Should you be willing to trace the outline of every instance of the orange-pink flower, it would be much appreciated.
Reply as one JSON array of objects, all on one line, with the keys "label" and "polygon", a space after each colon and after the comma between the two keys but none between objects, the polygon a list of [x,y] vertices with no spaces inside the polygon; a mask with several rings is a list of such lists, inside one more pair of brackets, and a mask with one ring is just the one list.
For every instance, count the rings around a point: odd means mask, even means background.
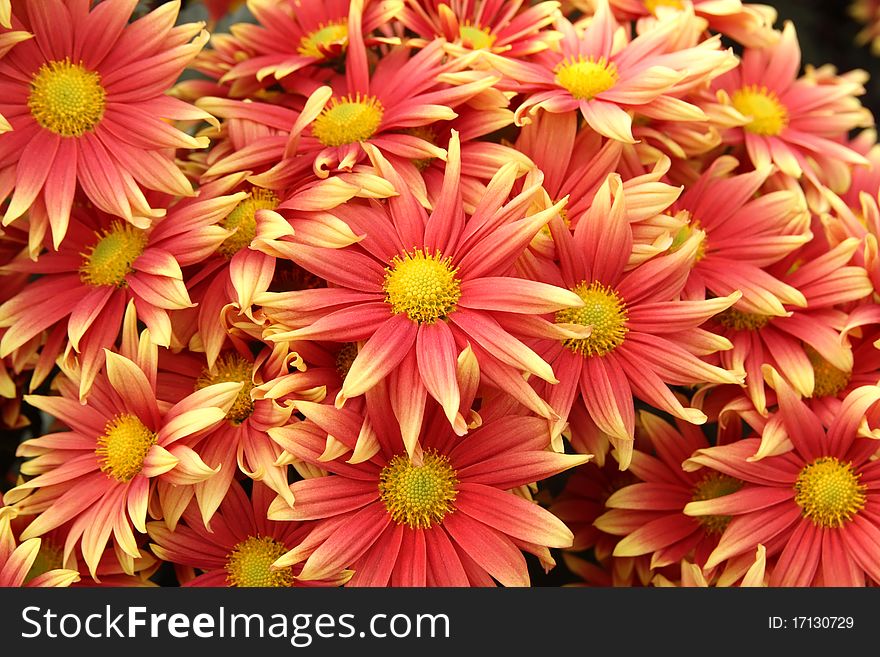
[{"label": "orange-pink flower", "polygon": [[493,586],[496,581],[505,586],[528,586],[530,577],[521,551],[533,553],[546,565],[554,563],[547,548],[571,546],[572,534],[553,514],[509,491],[586,462],[590,456],[563,455],[548,450],[550,436],[544,419],[517,415],[505,417],[486,407],[483,425],[465,437],[455,435],[438,406],[431,404],[419,429],[418,447],[411,460],[396,421],[388,408],[390,400],[379,395],[369,415],[379,450],[368,460],[355,462],[322,459],[328,431],[349,451],[356,448],[363,419],[348,410],[308,404],[310,420],[270,431],[270,435],[295,457],[325,469],[332,474],[291,484],[294,501],[292,508],[280,497],[269,508],[270,520],[316,520],[316,526],[301,545],[276,561],[276,567],[304,562],[300,579],[321,579],[343,567],[355,570],[349,586]]},{"label": "orange-pink flower", "polygon": [[193,196],[192,186],[173,161],[168,149],[199,149],[208,145],[207,138],[196,138],[170,125],[169,120],[213,120],[206,112],[165,94],[209,38],[199,23],[174,26],[181,2],[169,2],[129,25],[137,0],[105,0],[89,11],[89,3],[54,0],[25,0],[12,25],[34,33],[34,38],[21,42],[0,61],[0,114],[4,114],[14,130],[0,136],[0,180],[13,180],[14,191],[0,183],[0,198],[11,197],[2,222],[6,226],[28,212],[31,230],[41,238],[50,228],[55,249],[65,237],[75,194],[80,188],[95,206],[143,228],[163,212],[150,204],[141,187],[184,196]]},{"label": "orange-pink flower", "polygon": [[779,398],[779,413],[793,447],[790,451],[756,461],[749,458],[756,450],[759,438],[747,438],[730,444],[698,450],[684,465],[690,472],[704,467],[746,483],[739,491],[720,498],[689,502],[684,513],[697,517],[734,516],[713,552],[709,556],[705,567],[711,568],[744,553],[750,553],[760,542],[766,546],[768,555],[779,555],[769,583],[774,586],[864,586],[867,580],[880,581],[880,566],[876,558],[876,547],[880,542],[880,462],[873,459],[877,452],[876,434],[866,426],[865,416],[880,399],[880,388],[874,386],[859,387],[847,396],[838,415],[827,429],[772,367],[764,369]]},{"label": "orange-pink flower", "polygon": [[48,569],[39,573],[34,572],[41,546],[41,538],[32,537],[17,545],[10,521],[17,516],[12,508],[2,506],[3,501],[0,497],[0,587],[67,587],[80,579],[79,573],[75,570],[56,568]]}]

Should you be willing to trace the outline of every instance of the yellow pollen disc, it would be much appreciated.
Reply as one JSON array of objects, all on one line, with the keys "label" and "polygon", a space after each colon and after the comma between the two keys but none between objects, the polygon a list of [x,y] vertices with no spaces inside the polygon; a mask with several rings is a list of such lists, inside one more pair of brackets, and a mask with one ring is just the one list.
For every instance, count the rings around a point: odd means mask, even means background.
[{"label": "yellow pollen disc", "polygon": [[607,287],[596,281],[589,284],[584,281],[571,289],[586,303],[585,307],[565,309],[556,313],[556,323],[567,323],[593,327],[590,337],[579,339],[569,339],[562,341],[565,347],[585,357],[603,356],[620,346],[624,341],[628,329],[626,325],[628,317],[625,303],[614,289]]},{"label": "yellow pollen disc", "polygon": [[851,373],[838,369],[826,360],[811,347],[805,345],[805,351],[813,368],[815,384],[812,398],[827,397],[835,397],[849,385],[851,378]]},{"label": "yellow pollen disc", "polygon": [[256,235],[256,212],[261,209],[270,210],[275,210],[280,202],[277,196],[272,192],[265,189],[254,187],[246,198],[238,203],[220,224],[223,229],[236,231],[223,242],[218,248],[218,252],[226,258],[231,258],[242,249],[248,247]]},{"label": "yellow pollen disc", "polygon": [[354,343],[346,343],[337,354],[336,359],[336,370],[342,379],[345,379],[358,353],[357,345]]},{"label": "yellow pollen disc", "polygon": [[736,330],[759,330],[768,324],[770,317],[764,315],[747,313],[731,308],[717,315],[716,319],[725,327]]},{"label": "yellow pollen disc", "polygon": [[589,100],[613,87],[618,79],[617,67],[613,62],[609,62],[603,57],[596,59],[592,56],[586,60],[580,54],[577,59],[567,58],[558,64],[554,70],[557,83],[571,93],[576,100]]},{"label": "yellow pollen disc", "polygon": [[[696,501],[709,500],[735,493],[743,487],[743,481],[718,472],[710,472],[694,488],[691,500]],[[698,517],[697,519],[707,533],[721,534],[725,530],[732,516],[712,515]]]},{"label": "yellow pollen disc", "polygon": [[414,465],[407,457],[400,455],[393,457],[381,472],[379,485],[380,497],[392,519],[399,524],[405,524],[411,528],[428,528],[434,523],[440,523],[447,514],[455,510],[453,503],[456,499],[458,482],[455,471],[446,457],[435,452],[426,452],[421,466]]},{"label": "yellow pollen disc", "polygon": [[107,423],[104,434],[98,438],[95,452],[98,457],[100,469],[109,476],[121,482],[128,482],[141,472],[145,458],[153,445],[157,444],[157,434],[150,431],[136,416],[129,414],[120,414]]},{"label": "yellow pollen disc", "polygon": [[62,568],[63,562],[63,551],[62,547],[43,536],[37,556],[32,565],[25,578],[25,583],[49,571]]},{"label": "yellow pollen disc", "polygon": [[353,99],[350,94],[339,98],[333,97],[314,122],[312,131],[314,136],[326,147],[339,146],[367,140],[374,135],[381,123],[384,111],[382,104],[375,96],[362,96],[358,92]]},{"label": "yellow pollen disc", "polygon": [[233,382],[244,383],[226,417],[232,424],[237,425],[241,423],[251,415],[254,409],[254,404],[250,394],[254,387],[253,380],[253,364],[237,354],[233,353],[225,353],[220,356],[215,364],[213,373],[205,369],[196,382],[195,389],[199,390],[213,384]]},{"label": "yellow pollen disc", "polygon": [[751,117],[751,121],[743,127],[747,130],[757,135],[772,136],[779,135],[788,124],[788,113],[786,108],[779,100],[776,94],[763,86],[749,85],[733,93],[732,102],[736,110],[745,116]]},{"label": "yellow pollen disc", "polygon": [[463,45],[475,50],[491,48],[495,44],[496,36],[492,34],[490,28],[472,25],[467,21],[460,26],[459,33]]},{"label": "yellow pollen disc", "polygon": [[644,0],[644,5],[647,10],[653,14],[656,14],[657,9],[660,7],[666,7],[681,10],[685,7],[681,0]]},{"label": "yellow pollen disc", "polygon": [[327,24],[321,24],[318,30],[313,31],[309,35],[302,37],[298,49],[299,55],[321,59],[325,58],[333,45],[345,47],[348,41],[348,33],[347,22],[344,18]]},{"label": "yellow pollen disc", "polygon": [[419,323],[433,323],[439,319],[443,319],[453,312],[461,295],[460,283],[456,275],[457,269],[452,267],[450,258],[443,258],[439,252],[432,255],[424,253],[420,248],[401,257],[395,256],[385,271],[384,288],[386,295],[385,301],[391,305],[393,314],[406,313],[410,320]]},{"label": "yellow pollen disc", "polygon": [[232,551],[228,554],[225,569],[227,573],[227,584],[232,587],[292,587],[294,583],[293,570],[289,567],[277,570],[270,570],[270,565],[289,550],[283,544],[269,537],[262,536],[252,536],[236,545]]},{"label": "yellow pollen disc", "polygon": [[794,487],[796,492],[795,501],[801,508],[803,516],[809,519],[817,526],[827,528],[841,527],[846,521],[850,521],[865,506],[867,486],[858,482],[862,474],[853,473],[852,464],[848,462],[844,463],[833,457],[821,457],[806,466],[799,475]]},{"label": "yellow pollen disc", "polygon": [[79,137],[95,128],[104,115],[106,93],[103,87],[98,73],[87,69],[80,64],[72,64],[68,58],[62,61],[51,61],[43,64],[31,80],[31,90],[28,100],[28,106],[32,115],[40,126],[64,137]]},{"label": "yellow pollen disc", "polygon": [[110,228],[102,233],[97,233],[98,241],[83,254],[83,262],[79,270],[81,280],[88,285],[97,286],[111,285],[118,287],[126,287],[126,276],[133,271],[132,264],[143,252],[147,243],[147,233],[126,223],[113,222]]}]

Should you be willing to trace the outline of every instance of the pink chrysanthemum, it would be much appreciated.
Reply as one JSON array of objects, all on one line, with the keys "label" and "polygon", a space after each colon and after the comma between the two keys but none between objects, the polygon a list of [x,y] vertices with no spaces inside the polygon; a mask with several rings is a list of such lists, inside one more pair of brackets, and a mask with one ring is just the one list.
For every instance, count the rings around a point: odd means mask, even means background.
[{"label": "pink chrysanthemum", "polygon": [[150,547],[157,556],[170,563],[202,571],[192,579],[181,582],[185,586],[210,587],[226,586],[237,587],[295,587],[337,586],[346,582],[352,574],[341,569],[325,578],[316,580],[299,580],[301,565],[276,569],[269,568],[280,557],[299,546],[312,528],[308,523],[267,521],[267,512],[275,494],[272,490],[258,482],[254,483],[249,500],[240,483],[233,482],[212,521],[210,531],[203,524],[200,512],[193,503],[183,512],[182,523],[171,529],[163,522],[147,523],[147,530],[153,542]]},{"label": "pink chrysanthemum", "polygon": [[528,122],[526,113],[533,114],[542,109],[556,113],[579,110],[589,126],[606,137],[629,143],[635,143],[632,133],[633,112],[650,118],[686,121],[705,120],[706,116],[699,108],[680,99],[686,92],[737,65],[732,52],[719,50],[720,40],[713,37],[691,48],[675,50],[673,40],[679,32],[684,31],[693,14],[684,12],[677,18],[661,22],[656,28],[627,42],[620,25],[614,18],[606,0],[600,0],[588,25],[582,31],[563,18],[555,25],[564,35],[557,48],[536,53],[533,62],[493,59],[492,65],[508,77],[512,89],[526,95],[516,112],[518,124]]},{"label": "pink chrysanthemum", "polygon": [[876,386],[859,387],[847,396],[839,414],[827,430],[817,416],[806,407],[794,391],[771,367],[764,370],[779,396],[779,412],[793,446],[792,451],[755,461],[749,458],[756,450],[759,438],[749,438],[727,445],[698,450],[684,465],[690,471],[705,467],[746,482],[742,489],[725,497],[688,503],[684,513],[695,516],[734,516],[705,565],[709,568],[754,549],[760,543],[766,545],[768,555],[779,555],[769,583],[773,586],[864,586],[867,580],[880,581],[880,564],[876,558],[876,547],[880,542],[880,462],[873,459],[877,452],[876,434],[865,438],[865,415],[880,399],[880,389]]},{"label": "pink chrysanthemum", "polygon": [[55,0],[26,0],[12,24],[34,33],[34,38],[20,43],[0,61],[0,114],[4,114],[14,130],[0,136],[0,198],[7,197],[15,186],[2,222],[7,226],[28,211],[32,230],[44,235],[50,227],[56,249],[65,236],[76,189],[81,189],[95,206],[143,228],[163,212],[150,206],[140,187],[186,196],[194,195],[192,186],[175,164],[167,149],[206,147],[207,138],[195,138],[169,124],[169,120],[211,120],[207,113],[165,94],[209,38],[199,23],[174,26],[180,6],[179,0],[168,3],[129,25],[137,0],[105,0],[90,10],[90,3]]},{"label": "pink chrysanthemum", "polygon": [[547,547],[568,547],[573,536],[563,523],[536,504],[514,494],[509,490],[540,480],[585,462],[591,457],[559,454],[548,450],[550,438],[544,419],[522,416],[500,417],[485,408],[485,423],[466,437],[455,436],[437,405],[430,406],[418,435],[419,446],[411,460],[386,399],[369,416],[380,449],[371,459],[357,463],[322,459],[328,431],[348,450],[355,450],[363,419],[347,410],[311,405],[312,420],[269,431],[271,436],[294,456],[326,469],[332,474],[291,484],[294,507],[277,498],[268,511],[273,520],[316,520],[316,527],[300,547],[277,560],[276,567],[304,562],[301,579],[321,579],[343,567],[355,570],[350,586],[493,586],[495,580],[506,586],[528,586],[530,577],[521,550],[536,554],[546,564],[553,564]]},{"label": "pink chrysanthemum", "polygon": [[72,431],[49,434],[20,444],[17,455],[30,459],[21,466],[21,473],[31,478],[6,493],[6,500],[24,515],[38,514],[21,535],[24,539],[39,536],[68,521],[73,521],[64,545],[65,562],[78,542],[93,579],[101,557],[111,536],[119,550],[137,559],[141,555],[132,529],[144,532],[152,485],[157,479],[180,486],[192,485],[215,474],[183,440],[220,423],[235,401],[241,383],[219,383],[195,392],[173,406],[156,401],[156,349],[149,346],[149,332],[143,334],[143,349],[130,333],[124,343],[126,356],[108,351],[105,372],[95,380],[87,405],[80,404],[77,373],[68,369],[57,384],[62,396],[26,396],[27,402],[66,423]]}]

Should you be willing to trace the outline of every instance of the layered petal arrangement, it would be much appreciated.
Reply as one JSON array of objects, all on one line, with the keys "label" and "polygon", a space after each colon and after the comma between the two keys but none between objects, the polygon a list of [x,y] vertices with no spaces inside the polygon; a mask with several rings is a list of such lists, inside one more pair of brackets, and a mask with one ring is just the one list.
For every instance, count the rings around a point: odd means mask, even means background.
[{"label": "layered petal arrangement", "polygon": [[[412,587],[527,586],[880,586],[880,483],[880,157],[865,70],[838,70],[836,62],[802,62],[798,31],[769,5],[727,0],[175,0],[0,0],[0,586]],[[862,0],[851,9],[873,40],[876,2]]]}]

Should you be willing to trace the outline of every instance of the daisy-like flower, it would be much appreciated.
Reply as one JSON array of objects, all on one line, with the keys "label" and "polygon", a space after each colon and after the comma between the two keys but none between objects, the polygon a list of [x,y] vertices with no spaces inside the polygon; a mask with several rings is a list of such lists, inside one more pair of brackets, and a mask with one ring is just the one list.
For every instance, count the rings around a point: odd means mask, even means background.
[{"label": "daisy-like flower", "polygon": [[17,515],[13,508],[1,506],[4,500],[0,499],[0,587],[66,587],[80,580],[79,573],[75,570],[59,568],[46,569],[37,574],[32,574],[41,548],[41,539],[36,537],[30,538],[17,545],[10,521]]},{"label": "daisy-like flower", "polygon": [[389,23],[401,11],[402,0],[329,0],[321,2],[304,2],[296,0],[249,0],[248,7],[257,24],[241,23],[230,26],[230,32],[243,50],[251,54],[231,68],[220,81],[227,82],[254,76],[259,82],[270,76],[280,81],[305,67],[331,62],[348,50],[351,33],[357,32],[361,40],[379,27]]},{"label": "daisy-like flower", "polygon": [[529,62],[494,58],[491,64],[509,78],[512,89],[527,95],[515,113],[519,124],[528,122],[528,116],[542,109],[555,113],[579,110],[589,126],[606,137],[629,143],[635,143],[632,133],[633,112],[651,118],[683,121],[706,120],[705,114],[696,106],[681,100],[688,91],[734,67],[737,61],[732,52],[719,50],[720,41],[713,37],[693,47],[674,50],[673,42],[678,33],[686,31],[693,14],[684,11],[679,17],[664,21],[649,32],[627,42],[622,26],[614,19],[607,0],[599,0],[594,16],[583,30],[564,19],[557,21],[556,26],[564,35],[557,49],[541,51]]},{"label": "daisy-like flower", "polygon": [[734,516],[705,565],[709,569],[741,554],[751,552],[759,542],[767,546],[767,555],[778,555],[770,580],[770,586],[864,586],[867,578],[880,582],[880,565],[876,558],[876,547],[880,541],[880,466],[873,458],[877,452],[876,434],[866,426],[865,415],[880,399],[880,386],[864,386],[848,394],[837,417],[827,429],[777,372],[768,366],[763,372],[777,393],[781,418],[793,447],[789,452],[755,461],[748,459],[756,450],[759,438],[749,438],[727,445],[698,450],[683,466],[690,472],[704,467],[747,483],[737,492],[720,498],[690,502],[683,511],[695,517]]},{"label": "daisy-like flower", "polygon": [[180,1],[169,2],[128,26],[137,0],[106,0],[89,11],[89,3],[66,3],[61,0],[28,0],[16,16],[35,37],[19,44],[0,61],[0,113],[4,114],[14,130],[0,136],[0,179],[14,175],[15,186],[2,222],[6,226],[29,211],[31,230],[44,235],[50,227],[55,249],[65,236],[76,189],[81,189],[95,206],[143,228],[162,211],[151,207],[140,187],[186,196],[193,195],[192,187],[169,156],[168,149],[207,147],[207,138],[195,138],[168,124],[176,120],[214,120],[205,112],[165,94],[209,38],[198,23],[175,26]]},{"label": "daisy-like flower", "polygon": [[813,177],[822,178],[824,162],[834,160],[852,165],[869,163],[863,156],[841,142],[850,130],[874,124],[871,113],[858,102],[857,96],[865,92],[859,81],[841,79],[835,84],[822,84],[807,77],[798,78],[801,62],[801,53],[794,25],[786,21],[779,42],[765,48],[747,48],[742,57],[742,65],[713,81],[713,89],[725,92],[731,104],[744,118],[744,125],[725,132],[724,139],[727,144],[743,144],[756,170],[773,163],[785,174],[799,178],[805,170]]},{"label": "daisy-like flower", "polygon": [[147,522],[147,530],[153,543],[149,546],[159,558],[177,565],[196,569],[201,572],[191,580],[181,583],[185,586],[212,587],[295,587],[337,586],[347,582],[352,573],[341,569],[323,579],[303,580],[298,577],[302,569],[302,565],[273,569],[269,567],[280,557],[299,546],[311,529],[308,523],[290,522],[277,522],[267,519],[267,512],[275,492],[258,482],[254,483],[250,500],[239,482],[233,482],[212,522],[210,532],[204,527],[199,509],[192,503],[183,514],[183,522],[171,530],[162,522]]},{"label": "daisy-like flower", "polygon": [[269,431],[291,455],[326,469],[331,475],[292,483],[293,508],[279,498],[269,508],[270,520],[316,520],[316,526],[300,547],[277,559],[276,568],[304,562],[300,579],[323,579],[345,567],[355,571],[350,586],[493,586],[493,579],[505,586],[528,586],[530,580],[522,550],[536,554],[545,563],[552,562],[547,547],[570,547],[573,536],[561,521],[544,509],[509,491],[589,461],[589,456],[566,455],[547,450],[550,438],[544,419],[524,416],[492,418],[463,438],[454,434],[437,406],[430,407],[420,428],[419,448],[411,461],[387,399],[369,415],[380,449],[371,459],[353,465],[340,459],[321,460],[328,431],[351,451],[356,447],[362,419],[348,410],[322,406],[321,426],[311,420]]},{"label": "daisy-like flower", "polygon": [[403,25],[427,41],[440,36],[450,43],[450,50],[483,50],[485,54],[517,59],[536,53],[549,47],[560,35],[550,30],[543,30],[559,16],[559,3],[555,1],[543,1],[535,3],[526,3],[522,0],[491,0],[479,2],[474,0],[454,0],[450,3],[439,0],[405,0],[405,6],[397,18]]},{"label": "daisy-like flower", "polygon": [[156,347],[151,345],[148,330],[139,339],[130,337],[136,330],[132,321],[128,338],[123,341],[125,355],[107,351],[106,368],[95,381],[87,405],[79,402],[77,371],[66,370],[57,383],[61,396],[27,396],[24,400],[68,425],[71,431],[49,434],[20,444],[17,454],[28,459],[21,467],[21,473],[31,478],[6,493],[6,500],[24,515],[38,514],[22,533],[24,539],[40,536],[66,522],[72,522],[64,546],[63,563],[67,560],[78,543],[93,580],[105,547],[112,537],[117,549],[135,559],[142,556],[132,529],[144,532],[152,485],[157,480],[180,486],[192,485],[215,474],[182,439],[189,439],[221,422],[237,399],[241,383],[220,383],[203,388],[173,405],[156,401]]},{"label": "daisy-like flower", "polygon": [[626,272],[626,266],[632,252],[632,231],[626,218],[625,200],[619,175],[610,175],[572,233],[557,216],[549,224],[559,257],[559,266],[541,262],[535,273],[538,279],[567,288],[582,298],[585,306],[556,312],[555,323],[593,327],[588,338],[537,341],[533,346],[552,365],[561,383],[548,388],[546,400],[562,418],[567,417],[576,399],[581,399],[597,429],[609,435],[620,454],[622,468],[627,466],[634,433],[634,396],[685,421],[700,424],[707,418],[699,409],[684,407],[668,386],[673,385],[742,382],[742,375],[707,364],[698,356],[731,347],[725,339],[697,328],[709,318],[731,306],[740,296],[739,292],[715,299],[684,301],[679,298],[703,239],[700,231],[693,232],[676,251],[657,256]]},{"label": "daisy-like flower", "polygon": [[700,428],[678,421],[673,425],[650,413],[642,412],[639,418],[641,427],[650,441],[654,454],[634,450],[629,470],[642,481],[616,490],[604,503],[610,510],[595,520],[595,526],[602,531],[623,536],[614,549],[613,556],[624,557],[651,555],[651,569],[661,568],[689,558],[702,568],[731,518],[723,516],[706,516],[695,518],[684,515],[683,508],[691,501],[713,499],[739,490],[744,482],[715,472],[685,472],[680,465],[697,450],[709,447],[709,440]]},{"label": "daisy-like flower", "polygon": [[[151,227],[143,230],[92,208],[75,208],[68,236],[58,251],[45,253],[35,262],[24,255],[6,266],[7,270],[39,275],[19,293],[0,306],[0,326],[9,327],[0,340],[0,354],[7,355],[45,330],[60,327],[66,332],[70,346],[79,356],[81,367],[81,395],[85,397],[103,360],[103,350],[116,342],[127,304],[132,303],[140,320],[150,329],[152,338],[159,346],[169,346],[173,337],[169,312],[192,307],[181,268],[203,260],[230,236],[230,232],[217,224],[247,196],[244,192],[219,196],[207,185],[203,197],[185,198],[168,209],[168,214]],[[46,357],[54,359],[64,347],[63,339],[43,348],[54,352]]]},{"label": "daisy-like flower", "polygon": [[400,421],[408,451],[414,448],[428,394],[439,402],[457,433],[468,430],[462,412],[456,360],[469,345],[477,356],[480,374],[548,418],[553,414],[519,375],[524,371],[555,384],[552,369],[512,333],[502,329],[493,315],[499,310],[528,322],[528,316],[583,306],[578,294],[551,285],[510,277],[512,265],[543,225],[559,210],[556,205],[529,217],[524,214],[540,188],[539,178],[527,183],[523,192],[507,202],[519,166],[514,162],[500,171],[489,185],[485,197],[471,216],[466,215],[461,204],[459,141],[453,133],[442,191],[432,213],[428,214],[379,152],[370,149],[379,170],[401,194],[382,204],[349,206],[332,211],[364,238],[355,245],[334,250],[292,243],[283,245],[287,257],[307,271],[333,284],[332,288],[260,295],[254,300],[275,326],[268,340],[323,340],[337,342],[364,341],[336,399],[337,405],[362,394],[388,377],[394,414]]},{"label": "daisy-like flower", "polygon": [[733,348],[718,355],[723,366],[746,372],[745,390],[760,413],[766,410],[766,394],[761,369],[764,364],[770,364],[780,372],[802,397],[813,396],[815,384],[814,368],[807,351],[811,349],[827,363],[844,372],[851,372],[853,367],[852,350],[842,337],[848,319],[847,313],[835,307],[862,299],[871,294],[872,286],[864,268],[848,265],[858,247],[858,239],[847,239],[828,251],[820,231],[810,243],[771,267],[769,273],[783,283],[799,291],[807,301],[806,308],[786,306],[787,316],[775,316],[744,312],[735,306],[713,318],[707,325],[708,329],[719,333],[729,339]]},{"label": "daisy-like flower", "polygon": [[804,197],[797,189],[758,194],[771,172],[770,168],[739,175],[729,175],[739,164],[734,158],[720,157],[696,181],[688,187],[671,210],[688,212],[689,222],[676,239],[682,240],[691,230],[699,229],[706,233],[684,291],[686,298],[704,298],[708,296],[726,296],[737,290],[743,293],[736,307],[744,312],[758,313],[769,316],[784,316],[788,314],[784,305],[805,306],[807,302],[802,293],[771,275],[765,270],[811,240],[810,216]]}]

